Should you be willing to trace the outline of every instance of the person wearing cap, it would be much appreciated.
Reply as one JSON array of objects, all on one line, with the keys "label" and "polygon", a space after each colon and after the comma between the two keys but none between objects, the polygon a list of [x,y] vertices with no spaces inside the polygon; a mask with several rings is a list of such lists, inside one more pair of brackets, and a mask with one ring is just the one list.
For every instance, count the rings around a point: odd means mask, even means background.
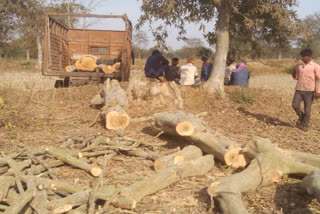
[{"label": "person wearing cap", "polygon": [[177,66],[179,63],[179,59],[176,57],[175,57],[171,59],[171,66],[169,66],[169,69],[165,71],[165,75],[164,75],[166,80],[169,81],[177,81],[179,78],[179,73],[178,75],[179,67]]},{"label": "person wearing cap", "polygon": [[227,57],[225,70],[224,85],[229,85],[230,83],[231,75],[232,71],[236,69],[236,66],[233,64],[235,60],[233,58],[229,57]]},{"label": "person wearing cap", "polygon": [[163,76],[164,72],[169,68],[169,61],[163,56],[159,50],[153,50],[152,55],[148,57],[148,58],[146,62],[144,70],[145,70],[145,76],[151,78],[160,78],[158,77]]},{"label": "person wearing cap", "polygon": [[212,71],[213,66],[211,62],[210,64],[208,61],[208,57],[209,59],[208,55],[204,54],[201,56],[201,60],[203,61],[201,69],[201,79],[200,77],[201,82],[207,81],[209,78]]},{"label": "person wearing cap", "polygon": [[[297,84],[295,90],[295,92],[292,103],[292,106],[296,113],[298,117],[296,124],[297,127],[304,131],[308,131],[311,114],[311,107],[314,96],[317,98],[320,97],[320,68],[318,64],[312,61],[312,50],[308,49],[305,49],[300,52],[302,63],[297,66],[292,75],[295,80],[297,80]],[[305,103],[304,104],[304,113],[300,108],[301,102]]]},{"label": "person wearing cap", "polygon": [[180,78],[179,83],[182,85],[193,85],[201,80],[195,78],[199,77],[198,76],[198,72],[197,69],[194,65],[194,59],[187,59],[187,63],[181,66],[178,72],[180,74]]}]

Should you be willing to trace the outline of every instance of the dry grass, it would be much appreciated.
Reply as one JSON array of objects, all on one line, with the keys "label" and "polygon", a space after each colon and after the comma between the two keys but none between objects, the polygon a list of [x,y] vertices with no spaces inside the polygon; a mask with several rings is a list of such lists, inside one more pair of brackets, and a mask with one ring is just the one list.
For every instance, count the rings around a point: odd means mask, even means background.
[{"label": "dry grass", "polygon": [[0,72],[6,71],[33,71],[36,69],[37,61],[36,59],[32,59],[28,61],[24,59],[6,59],[0,58]]}]

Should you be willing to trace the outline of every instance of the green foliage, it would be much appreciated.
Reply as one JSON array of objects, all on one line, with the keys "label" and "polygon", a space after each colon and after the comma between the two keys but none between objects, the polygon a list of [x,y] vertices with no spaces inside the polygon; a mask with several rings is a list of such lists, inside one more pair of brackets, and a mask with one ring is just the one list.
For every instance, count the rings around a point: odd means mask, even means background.
[{"label": "green foliage", "polygon": [[295,69],[296,66],[291,66],[289,67],[285,67],[283,71],[283,72],[288,74],[292,74],[292,73]]},{"label": "green foliage", "polygon": [[244,89],[237,91],[232,94],[233,96],[233,98],[236,103],[241,104],[247,105],[248,104],[252,105],[254,102],[254,96]]}]

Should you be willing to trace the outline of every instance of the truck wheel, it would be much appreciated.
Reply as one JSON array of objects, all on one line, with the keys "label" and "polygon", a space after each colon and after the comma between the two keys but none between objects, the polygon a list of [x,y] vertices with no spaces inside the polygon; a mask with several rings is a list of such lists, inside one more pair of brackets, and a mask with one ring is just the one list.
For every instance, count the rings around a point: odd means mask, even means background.
[{"label": "truck wheel", "polygon": [[63,85],[63,80],[56,80],[54,87],[57,88],[62,88],[64,84]]}]

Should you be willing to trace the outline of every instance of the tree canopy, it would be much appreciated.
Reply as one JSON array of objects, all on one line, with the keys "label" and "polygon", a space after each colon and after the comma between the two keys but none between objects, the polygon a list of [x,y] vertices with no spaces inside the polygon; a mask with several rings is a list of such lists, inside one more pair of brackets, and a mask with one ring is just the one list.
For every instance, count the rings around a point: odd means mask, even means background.
[{"label": "tree canopy", "polygon": [[278,47],[283,48],[290,43],[301,30],[301,24],[297,17],[294,7],[298,4],[297,0],[267,0],[263,1],[249,0],[196,0],[192,1],[184,0],[143,0],[141,8],[142,13],[137,26],[138,28],[147,22],[152,27],[155,38],[160,45],[165,45],[165,40],[168,36],[167,27],[172,26],[180,30],[178,39],[185,38],[186,34],[185,24],[191,22],[200,24],[200,29],[204,29],[208,22],[215,20],[215,24],[205,29],[209,31],[205,34],[207,41],[211,44],[215,44],[216,48],[213,74],[205,85],[209,92],[223,91],[224,68],[226,59],[229,49],[229,40],[244,41],[249,43],[252,49],[258,50],[263,43],[276,44]]}]

